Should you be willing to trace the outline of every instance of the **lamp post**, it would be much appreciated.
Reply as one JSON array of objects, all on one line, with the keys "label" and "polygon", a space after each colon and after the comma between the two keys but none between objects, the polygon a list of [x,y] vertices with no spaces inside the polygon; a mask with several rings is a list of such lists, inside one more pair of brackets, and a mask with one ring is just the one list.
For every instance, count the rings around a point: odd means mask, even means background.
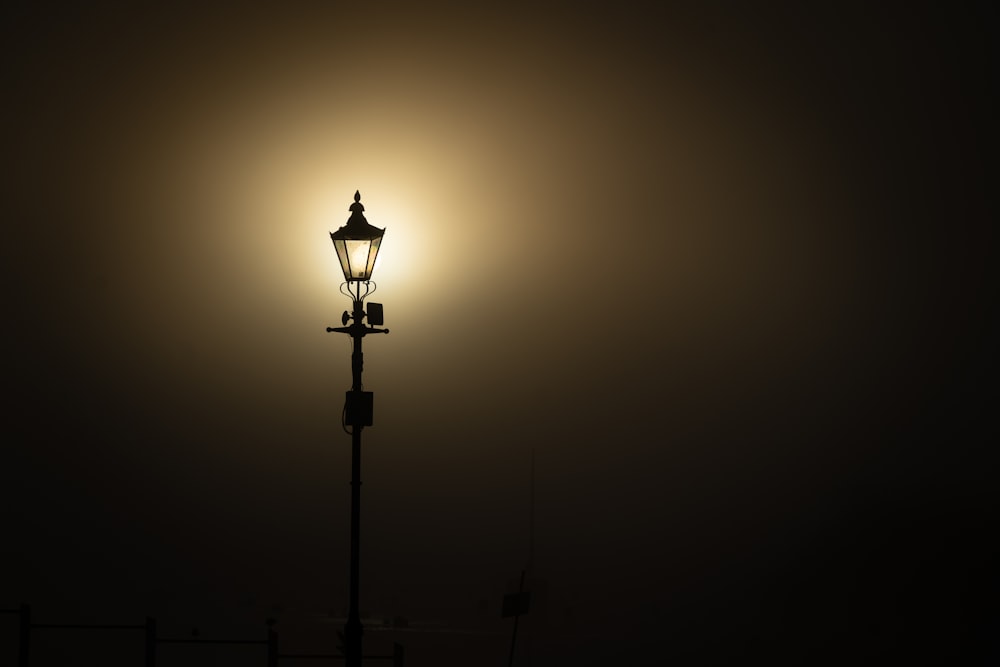
[{"label": "lamp post", "polygon": [[[353,340],[352,365],[352,388],[347,392],[342,420],[352,437],[350,587],[349,613],[344,632],[345,663],[347,667],[360,667],[362,660],[362,640],[363,630],[359,610],[360,487],[361,434],[364,427],[372,425],[373,407],[373,392],[364,392],[362,381],[363,360],[362,338],[369,333],[389,333],[388,329],[377,329],[369,324],[383,325],[382,304],[369,303],[367,314],[364,309],[364,299],[375,291],[375,285],[370,280],[384,231],[369,224],[363,215],[364,207],[360,202],[360,192],[355,192],[353,204],[349,208],[351,215],[346,224],[330,235],[336,250],[346,282],[341,284],[341,293],[352,300],[352,311],[342,313],[342,327],[328,327],[326,332],[339,332],[349,334]],[[363,323],[367,316],[369,325]]]}]

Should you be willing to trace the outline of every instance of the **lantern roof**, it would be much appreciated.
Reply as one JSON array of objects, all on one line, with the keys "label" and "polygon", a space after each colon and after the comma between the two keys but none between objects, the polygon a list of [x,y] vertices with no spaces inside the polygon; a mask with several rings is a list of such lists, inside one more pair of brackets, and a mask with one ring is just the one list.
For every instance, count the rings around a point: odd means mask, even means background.
[{"label": "lantern roof", "polygon": [[343,239],[358,240],[380,238],[384,233],[384,228],[380,229],[370,224],[363,215],[364,207],[360,202],[360,192],[356,191],[354,198],[354,202],[349,208],[351,215],[346,224],[338,229],[336,232],[331,232],[331,238],[337,240]]}]

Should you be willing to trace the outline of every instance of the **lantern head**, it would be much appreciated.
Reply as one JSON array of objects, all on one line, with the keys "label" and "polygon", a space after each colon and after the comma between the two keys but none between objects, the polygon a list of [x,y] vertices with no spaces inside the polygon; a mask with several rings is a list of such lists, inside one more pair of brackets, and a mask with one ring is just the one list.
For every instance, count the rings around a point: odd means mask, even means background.
[{"label": "lantern head", "polygon": [[364,207],[360,202],[359,190],[354,197],[354,202],[349,208],[351,215],[346,224],[335,232],[331,232],[330,236],[336,250],[345,278],[348,282],[366,282],[370,280],[381,242],[385,230],[370,225],[363,214]]}]

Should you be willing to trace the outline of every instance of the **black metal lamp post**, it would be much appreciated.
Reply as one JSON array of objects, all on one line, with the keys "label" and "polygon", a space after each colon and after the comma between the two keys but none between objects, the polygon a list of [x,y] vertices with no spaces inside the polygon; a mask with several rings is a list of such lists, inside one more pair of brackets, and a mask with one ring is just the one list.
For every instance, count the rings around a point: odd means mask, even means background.
[{"label": "black metal lamp post", "polygon": [[[346,282],[341,285],[341,292],[352,299],[353,309],[351,313],[344,311],[342,318],[342,327],[328,327],[326,332],[339,332],[348,334],[353,338],[352,369],[353,380],[351,390],[347,391],[342,423],[352,436],[351,523],[350,606],[344,633],[346,667],[360,667],[362,660],[362,640],[363,630],[359,610],[359,548],[360,526],[360,474],[361,434],[364,427],[372,425],[373,409],[373,392],[363,391],[362,378],[363,363],[362,338],[369,333],[389,333],[388,329],[377,329],[370,324],[383,325],[382,304],[369,303],[367,314],[364,309],[364,299],[375,291],[375,286],[370,280],[384,231],[369,224],[363,215],[364,207],[360,202],[360,192],[355,192],[354,202],[350,207],[351,215],[346,224],[330,235],[337,252]],[[367,316],[369,325],[363,323]]]}]

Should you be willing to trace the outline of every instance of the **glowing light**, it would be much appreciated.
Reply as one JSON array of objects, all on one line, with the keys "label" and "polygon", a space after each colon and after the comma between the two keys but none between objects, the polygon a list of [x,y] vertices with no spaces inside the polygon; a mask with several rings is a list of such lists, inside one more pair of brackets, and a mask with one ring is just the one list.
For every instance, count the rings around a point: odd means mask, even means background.
[{"label": "glowing light", "polygon": [[357,239],[338,240],[334,241],[346,278],[357,280],[365,280],[371,278],[381,239],[381,237],[373,240],[369,239],[355,240]]}]

